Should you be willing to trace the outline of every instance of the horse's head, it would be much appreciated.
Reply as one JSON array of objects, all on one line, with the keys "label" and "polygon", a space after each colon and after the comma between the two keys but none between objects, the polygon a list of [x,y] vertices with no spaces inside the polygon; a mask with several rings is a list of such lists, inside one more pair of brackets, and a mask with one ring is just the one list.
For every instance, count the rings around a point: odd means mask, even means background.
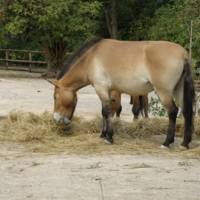
[{"label": "horse's head", "polygon": [[56,80],[49,80],[48,78],[48,81],[54,85],[55,85],[54,94],[53,93],[54,103],[54,119],[55,123],[59,123],[62,118],[63,120],[66,125],[69,124],[73,116],[77,102],[77,97],[76,92],[75,92],[69,89],[71,88],[64,87]]}]

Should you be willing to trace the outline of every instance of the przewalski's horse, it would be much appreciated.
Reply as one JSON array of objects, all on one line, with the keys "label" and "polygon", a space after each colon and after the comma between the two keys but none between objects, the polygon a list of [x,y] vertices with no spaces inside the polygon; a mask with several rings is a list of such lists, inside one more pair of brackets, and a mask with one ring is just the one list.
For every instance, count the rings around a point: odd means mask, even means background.
[{"label": "przewalski's horse", "polygon": [[122,110],[121,101],[121,94],[114,90],[113,89],[110,93],[110,108],[112,117],[114,117],[115,113],[117,117],[120,117],[120,114]]},{"label": "przewalski's horse", "polygon": [[[137,96],[133,95],[135,96],[130,96],[130,104],[133,105],[132,108],[132,112],[134,116],[134,120],[137,120],[139,118],[139,114],[141,113],[143,117],[148,118],[148,95]],[[117,118],[118,117],[120,117],[120,114],[122,110],[121,101],[121,94],[120,94],[116,91],[112,90],[114,91],[111,91],[110,100],[110,107],[112,116],[113,118],[116,113]],[[143,113],[144,111],[144,115]]]},{"label": "przewalski's horse", "polygon": [[132,107],[132,112],[134,116],[134,120],[137,120],[139,118],[139,114],[141,113],[143,117],[148,118],[148,95],[143,95],[137,96],[133,95],[135,96],[131,96],[130,100],[130,104],[134,105]]},{"label": "przewalski's horse", "polygon": [[110,91],[115,90],[120,93],[125,93],[131,95],[146,95],[155,89],[160,98],[162,103],[166,109],[169,117],[168,133],[166,139],[161,148],[169,147],[174,140],[174,133],[178,109],[173,99],[174,96],[178,104],[182,109],[185,121],[184,134],[184,139],[182,143],[182,147],[188,148],[188,144],[191,142],[193,130],[193,103],[195,94],[191,64],[188,54],[184,48],[177,44],[164,41],[120,41],[108,39],[97,39],[87,43],[77,50],[67,62],[59,74],[56,80],[48,80],[55,85],[54,96],[54,119],[57,124],[62,118],[65,124],[69,124],[72,118],[77,102],[77,97],[76,92],[81,88],[92,84],[102,103],[103,127],[101,137],[106,139],[104,140],[112,144],[114,131],[112,125],[110,105]]}]

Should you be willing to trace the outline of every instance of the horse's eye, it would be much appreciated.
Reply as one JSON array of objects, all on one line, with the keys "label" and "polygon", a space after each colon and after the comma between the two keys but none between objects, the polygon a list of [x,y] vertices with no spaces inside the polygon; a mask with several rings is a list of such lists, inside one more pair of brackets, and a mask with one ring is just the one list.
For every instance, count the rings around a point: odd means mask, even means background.
[{"label": "horse's eye", "polygon": [[115,102],[116,100],[117,99],[112,99],[112,102]]},{"label": "horse's eye", "polygon": [[57,95],[53,96],[54,100],[58,99],[57,98]]}]

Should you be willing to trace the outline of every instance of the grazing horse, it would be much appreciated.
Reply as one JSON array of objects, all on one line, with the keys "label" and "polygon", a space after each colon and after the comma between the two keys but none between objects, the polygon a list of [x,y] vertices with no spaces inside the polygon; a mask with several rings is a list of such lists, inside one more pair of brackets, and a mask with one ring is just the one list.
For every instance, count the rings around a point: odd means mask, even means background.
[{"label": "grazing horse", "polygon": [[103,126],[102,133],[100,137],[104,138],[107,143],[113,143],[113,135],[114,133],[112,125],[110,105],[110,92],[115,89],[117,92],[132,95],[146,95],[155,89],[163,105],[166,109],[169,117],[168,133],[165,141],[160,148],[168,148],[174,141],[175,127],[178,109],[174,101],[174,97],[179,105],[182,109],[185,122],[184,133],[184,139],[181,145],[185,148],[189,148],[188,145],[191,142],[193,130],[193,103],[195,94],[194,89],[194,85],[191,62],[187,52],[184,48],[177,44],[165,41],[120,41],[109,39],[96,39],[85,44],[76,51],[68,61],[60,72],[56,80],[48,80],[55,86],[54,95],[54,120],[57,124],[62,118],[65,124],[69,124],[72,118],[77,102],[77,90],[91,84],[94,88],[100,99],[102,104]]},{"label": "grazing horse", "polygon": [[111,114],[113,118],[116,113],[117,118],[118,117],[120,117],[120,114],[122,110],[121,101],[121,94],[114,90],[112,92],[111,90],[110,99],[110,104]]},{"label": "grazing horse", "polygon": [[[132,108],[132,112],[134,116],[134,120],[137,120],[139,118],[139,114],[141,113],[143,117],[148,118],[148,95],[137,96],[133,95],[135,96],[130,96],[130,104],[133,105]],[[120,114],[122,110],[121,101],[121,94],[120,94],[116,91],[111,91],[110,100],[110,106],[112,117],[116,114],[117,117],[120,117]],[[144,115],[143,113],[144,110]]]},{"label": "grazing horse", "polygon": [[[143,95],[137,96],[133,95],[135,96],[131,96],[130,100],[130,104],[134,105],[132,107],[132,112],[134,116],[134,120],[137,120],[139,118],[139,114],[141,113],[143,117],[148,118],[148,95]],[[144,110],[144,115],[143,113]]]}]

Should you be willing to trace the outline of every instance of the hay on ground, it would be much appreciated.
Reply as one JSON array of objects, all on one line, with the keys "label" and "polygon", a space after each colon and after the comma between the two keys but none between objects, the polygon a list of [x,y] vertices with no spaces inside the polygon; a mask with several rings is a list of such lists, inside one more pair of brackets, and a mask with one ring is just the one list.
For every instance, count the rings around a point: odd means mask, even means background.
[{"label": "hay on ground", "polygon": [[[168,119],[164,118],[158,118],[142,119],[135,122],[128,122],[118,119],[113,119],[113,125],[115,133],[114,137],[115,143],[112,145],[105,145],[103,141],[99,136],[101,134],[102,124],[102,117],[98,116],[92,120],[85,120],[82,118],[74,117],[70,125],[66,126],[61,123],[57,125],[53,122],[53,114],[48,112],[39,115],[28,112],[12,112],[4,118],[1,118],[0,123],[0,141],[23,142],[32,143],[31,151],[40,152],[47,152],[52,153],[66,151],[64,152],[83,154],[96,154],[100,155],[105,154],[140,154],[149,153],[156,154],[179,155],[184,153],[174,149],[171,151],[166,152],[158,150],[161,142],[151,138],[156,135],[162,135],[167,133]],[[183,119],[177,119],[176,136],[183,136],[184,123]],[[200,149],[197,144],[193,149],[187,151],[186,155],[195,157],[199,157],[200,153]],[[200,124],[198,118],[195,119],[195,138],[200,138]]]}]

